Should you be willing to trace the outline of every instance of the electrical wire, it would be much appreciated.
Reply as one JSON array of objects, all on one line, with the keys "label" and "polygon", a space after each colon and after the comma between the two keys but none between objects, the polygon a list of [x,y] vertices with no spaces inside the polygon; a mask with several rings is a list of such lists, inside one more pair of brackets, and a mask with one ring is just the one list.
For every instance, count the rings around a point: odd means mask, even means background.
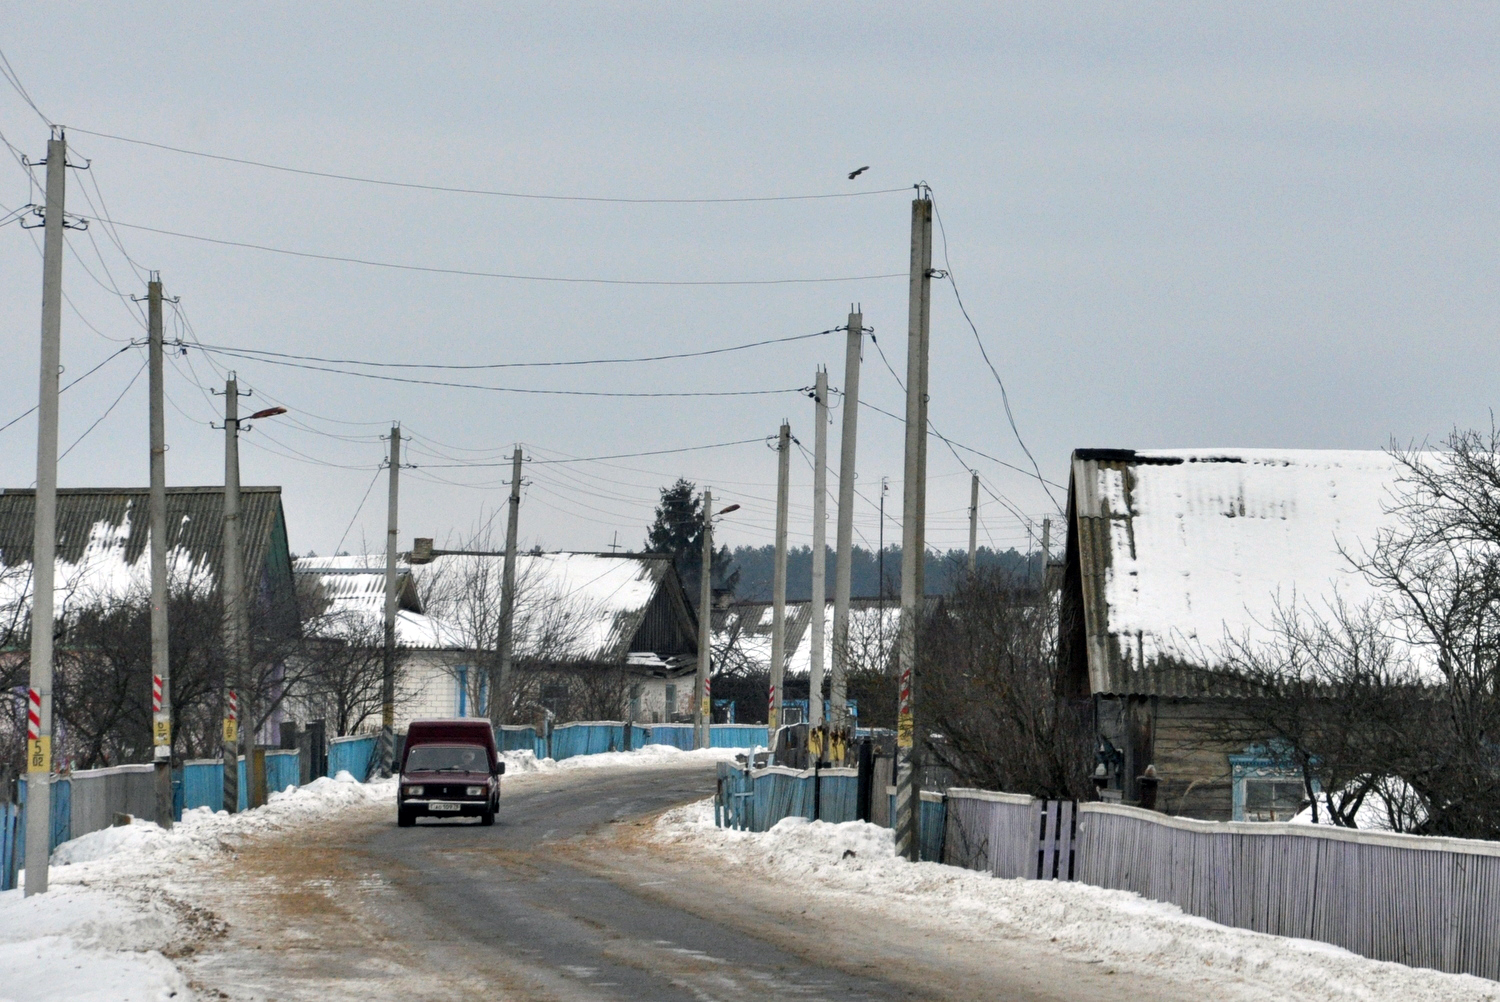
[{"label": "electrical wire", "polygon": [[383,467],[378,467],[367,488],[353,516],[334,549],[334,556],[337,556],[342,547],[345,540],[352,529],[370,495]]},{"label": "electrical wire", "polygon": [[[530,465],[564,464],[671,454],[708,450],[761,442],[763,437],[712,444],[593,457],[530,460]],[[420,464],[422,468],[485,468],[511,465],[512,459],[502,462],[466,462],[443,464]]]},{"label": "electrical wire", "polygon": [[254,348],[208,344],[199,342],[198,346],[207,350],[229,351],[265,357],[332,364],[387,368],[449,370],[484,370],[518,368],[567,367],[606,364],[644,363],[709,356],[820,337],[835,332],[839,327],[813,333],[797,335],[705,350],[650,356],[551,361],[461,364],[387,362],[293,354]]},{"label": "electrical wire", "polygon": [[273,358],[247,355],[235,351],[194,343],[205,353],[301,369],[395,383],[534,395],[622,398],[681,398],[761,396],[803,392],[801,387],[792,388],[732,391],[594,391],[508,387],[394,376],[343,369]]},{"label": "electrical wire", "polygon": [[[132,345],[128,344],[107,357],[85,373],[60,388],[59,394],[64,393],[101,369],[130,349]],[[38,409],[38,405],[34,405],[0,427],[0,432],[5,431]]]},{"label": "electrical wire", "polygon": [[1031,463],[1036,478],[1060,514],[1062,509],[1043,476],[1035,459],[1018,430],[1003,380],[992,362],[981,337],[961,298],[951,264],[945,228],[935,200],[928,189],[943,245],[944,264],[949,285],[962,314],[970,327],[981,354],[1000,389],[1005,412],[1011,429],[1018,443]]},{"label": "electrical wire", "polygon": [[24,101],[38,116],[49,128],[55,124],[42,112],[31,97],[2,50],[0,50],[0,73]]},{"label": "electrical wire", "polygon": [[[762,286],[800,284],[819,284],[904,278],[906,273],[894,273],[848,276],[765,279],[701,280],[626,279],[535,275],[516,273],[504,273],[390,262],[357,257],[296,250],[249,242],[210,237],[138,224],[100,218],[100,222],[115,226],[222,246],[250,249],[300,258],[353,264],[412,272],[470,277],[572,284],[595,284],[629,286]],[[78,217],[91,220],[95,217]]]},{"label": "electrical wire", "polygon": [[639,204],[723,204],[838,199],[887,194],[911,191],[911,186],[885,189],[797,195],[684,198],[579,196],[573,195],[554,195],[494,189],[484,189],[398,181],[299,168],[178,147],[156,142],[94,131],[73,126],[72,131],[110,140],[153,148],[174,153],[298,175],[395,188],[459,194],[551,201]]},{"label": "electrical wire", "polygon": [[148,364],[144,362],[120,393],[99,418],[94,421],[71,445],[58,456],[58,463],[62,460],[96,428],[103,422],[121,401],[142,373],[146,371]]}]

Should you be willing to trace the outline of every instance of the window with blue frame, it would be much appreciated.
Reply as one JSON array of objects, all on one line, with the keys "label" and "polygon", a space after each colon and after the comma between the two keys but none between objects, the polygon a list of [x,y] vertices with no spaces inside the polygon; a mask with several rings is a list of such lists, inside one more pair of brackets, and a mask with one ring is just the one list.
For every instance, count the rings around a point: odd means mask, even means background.
[{"label": "window with blue frame", "polygon": [[[1307,805],[1307,797],[1302,772],[1290,755],[1275,746],[1253,745],[1240,754],[1229,756],[1232,782],[1232,820],[1260,822],[1289,821]],[[1318,784],[1314,781],[1314,796],[1319,792]]]},{"label": "window with blue frame", "polygon": [[461,666],[454,668],[456,683],[455,716],[461,718],[467,716],[468,678],[468,666]]}]

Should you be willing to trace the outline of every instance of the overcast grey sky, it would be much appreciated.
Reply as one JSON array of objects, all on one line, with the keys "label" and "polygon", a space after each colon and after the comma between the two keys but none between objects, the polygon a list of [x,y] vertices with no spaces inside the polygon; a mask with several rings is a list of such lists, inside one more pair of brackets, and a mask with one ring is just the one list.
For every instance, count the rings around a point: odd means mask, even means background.
[{"label": "overcast grey sky", "polygon": [[[5,4],[0,44],[43,113],[70,127],[307,169],[451,186],[621,198],[762,196],[933,185],[959,289],[1009,389],[1017,424],[1049,479],[1065,483],[1069,450],[1078,446],[1372,448],[1490,421],[1497,367],[1497,27],[1494,5],[488,5]],[[415,191],[277,173],[69,132],[70,144],[93,168],[70,174],[68,209],[92,215],[84,190],[121,222],[310,252],[457,269],[564,277],[669,280],[817,278],[905,272],[910,193],[809,201],[683,205],[545,201]],[[329,357],[464,364],[671,353],[821,331],[841,324],[854,300],[904,379],[905,278],[760,286],[618,286],[435,275],[281,256],[119,228],[132,260],[160,272],[202,342]],[[168,371],[170,483],[221,483],[222,439],[202,390],[232,366],[258,396],[293,409],[245,435],[244,481],[283,485],[293,549],[329,553],[353,520],[345,549],[383,544],[384,476],[354,519],[381,457],[383,425],[399,419],[421,449],[403,480],[401,536],[461,537],[504,505],[504,467],[451,468],[452,458],[501,462],[519,440],[535,460],[671,449],[773,435],[781,418],[812,448],[812,401],[796,394],[695,400],[540,396],[396,385],[191,352]],[[771,541],[775,454],[755,443],[673,456],[527,467],[522,540],[557,549],[639,545],[659,485],[681,474],[744,506],[724,527],[728,543]],[[424,374],[494,385],[611,391],[753,390],[805,387],[819,362],[842,385],[842,336],[833,335],[707,359],[587,368]],[[947,282],[934,282],[931,418],[945,434],[1018,466],[1028,466]],[[113,294],[145,291],[102,225],[70,237],[62,350],[70,379],[142,333],[136,309]],[[41,267],[32,237],[12,223],[0,230],[0,336],[8,363],[1,423],[35,403]],[[147,472],[145,376],[61,464],[62,486],[142,485]],[[890,476],[888,539],[899,538],[901,425],[867,410],[860,415],[860,489],[872,503]],[[966,542],[967,473],[937,441],[930,451],[930,541],[942,548]],[[64,449],[100,417],[143,365],[133,348],[62,398]],[[0,85],[0,132],[35,160],[45,155],[46,127],[12,90]],[[0,482],[24,487],[34,480],[35,423],[26,418],[0,434]],[[1039,520],[1051,504],[1034,478],[976,459],[987,485]],[[871,345],[862,380],[866,400],[899,414],[902,395]],[[1025,545],[1026,528],[986,495],[981,542]],[[793,543],[809,540],[810,467],[793,457]],[[11,210],[33,198],[24,171],[0,162],[0,205]],[[860,502],[860,536],[876,541],[874,507]]]}]

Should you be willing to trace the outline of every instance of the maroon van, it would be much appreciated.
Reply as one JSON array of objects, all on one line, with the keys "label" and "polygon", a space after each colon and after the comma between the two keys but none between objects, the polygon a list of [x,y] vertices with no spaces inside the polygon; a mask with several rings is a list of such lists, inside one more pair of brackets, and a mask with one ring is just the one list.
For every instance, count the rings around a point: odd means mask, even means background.
[{"label": "maroon van", "polygon": [[501,776],[506,765],[498,756],[492,725],[484,719],[414,721],[409,725],[402,757],[397,794],[398,824],[402,827],[412,826],[418,816],[446,817],[478,816],[482,825],[492,825],[498,808]]}]

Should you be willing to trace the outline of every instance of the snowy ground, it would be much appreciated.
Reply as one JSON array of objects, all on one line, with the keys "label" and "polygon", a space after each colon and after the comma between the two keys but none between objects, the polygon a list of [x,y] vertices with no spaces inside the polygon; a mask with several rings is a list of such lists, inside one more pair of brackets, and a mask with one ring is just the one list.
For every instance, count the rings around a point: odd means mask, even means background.
[{"label": "snowy ground", "polygon": [[[304,788],[273,794],[265,807],[235,815],[203,809],[188,812],[170,832],[144,821],[90,833],[64,844],[54,851],[47,894],[24,898],[21,889],[0,893],[0,1002],[151,1002],[199,998],[175,961],[194,955],[223,936],[224,925],[200,892],[183,879],[187,872],[220,864],[254,836],[295,829],[355,807],[394,803],[394,780],[358,784],[346,772],[336,779],[322,778]],[[648,746],[636,751],[585,756],[557,762],[524,752],[506,753],[507,775],[568,773],[601,768],[651,769],[730,758],[741,749],[714,749],[686,752],[663,746]]]},{"label": "snowy ground", "polygon": [[1214,999],[1399,999],[1403,1002],[1500,1001],[1500,983],[1370,960],[1326,944],[1271,936],[1228,927],[1182,913],[1177,907],[1083,884],[1000,879],[954,867],[896,859],[890,830],[859,822],[832,824],[788,818],[763,834],[715,828],[710,800],[663,814],[652,835],[657,842],[694,856],[722,871],[738,871],[815,897],[824,905],[845,904],[866,922],[884,924],[882,920],[941,934],[956,943],[981,947],[1026,942],[1076,961],[1100,965],[1108,973],[1168,978],[1212,990]]},{"label": "snowy ground", "polygon": [[1498,1001],[1500,983],[1368,960],[1331,945],[1229,928],[1138,895],[1076,883],[1006,880],[929,861],[915,864],[896,858],[889,829],[854,821],[840,825],[789,818],[761,834],[715,828],[711,800],[662,814],[653,837],[733,870],[745,870],[823,897],[842,898],[868,918],[919,924],[970,944],[1026,940],[1121,975],[1165,975],[1214,987],[1216,999],[1400,999],[1404,1002]]}]

